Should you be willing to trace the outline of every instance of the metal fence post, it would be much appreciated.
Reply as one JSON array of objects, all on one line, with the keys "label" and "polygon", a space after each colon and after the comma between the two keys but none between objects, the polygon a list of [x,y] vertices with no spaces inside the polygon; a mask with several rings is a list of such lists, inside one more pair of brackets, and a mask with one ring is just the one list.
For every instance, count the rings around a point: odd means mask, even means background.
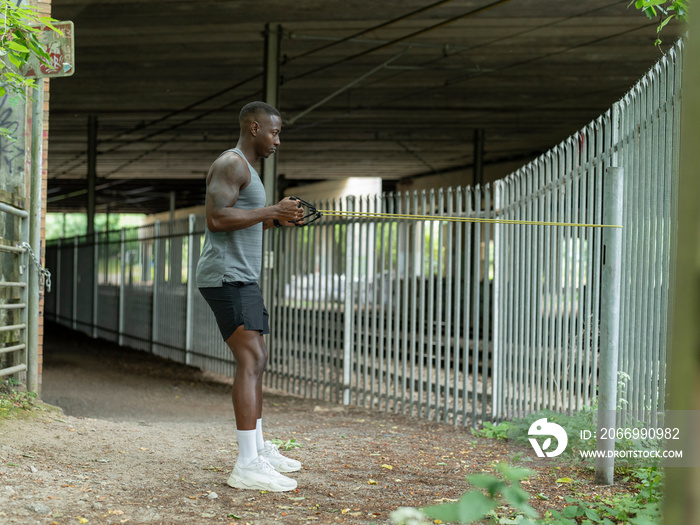
[{"label": "metal fence post", "polygon": [[[353,366],[352,362],[353,352],[353,348],[354,302],[353,298],[354,272],[353,264],[354,250],[354,231],[356,223],[352,222],[347,225],[346,236],[345,263],[345,288],[344,307],[343,312],[344,316],[343,361],[343,388],[342,393],[343,405],[350,405],[351,386]],[[348,211],[354,211],[354,197],[347,197],[347,207]]]},{"label": "metal fence post", "polygon": [[73,330],[77,330],[77,312],[78,296],[79,292],[78,287],[78,276],[79,278],[78,263],[79,252],[78,248],[79,238],[77,234],[74,238],[73,251],[73,282],[72,299],[71,326]]},{"label": "metal fence post", "polygon": [[153,281],[152,292],[152,324],[151,353],[155,353],[157,341],[158,341],[158,300],[159,288],[158,283],[159,277],[158,272],[160,260],[160,221],[156,221],[154,225],[153,254],[153,263],[152,277]]},{"label": "metal fence post", "polygon": [[[37,278],[37,293],[39,290],[38,282],[39,278],[38,272],[35,276],[30,254],[25,250],[17,254],[20,271],[20,281],[22,273],[26,276],[24,282],[28,284],[20,289],[20,304],[26,305],[20,310],[19,325],[24,324],[27,328],[25,332],[24,348],[20,353],[20,363],[26,363],[27,367],[26,378],[27,389],[31,392],[40,393],[40,383],[38,373],[38,352],[35,355],[30,349],[33,342],[33,336],[32,317],[30,317],[30,308],[31,302],[29,293],[32,287],[32,279]],[[31,212],[27,217],[21,220],[20,233],[21,243],[29,242],[31,225],[29,223],[31,219]],[[37,309],[40,296],[37,294],[35,298],[37,302]],[[38,350],[38,331],[37,332],[37,349]]]},{"label": "metal fence post", "polygon": [[197,258],[194,252],[194,234],[196,222],[196,216],[190,213],[188,225],[188,248],[186,302],[186,324],[185,347],[185,364],[191,365],[191,351],[193,347],[193,318],[194,308],[195,280],[196,262]]},{"label": "metal fence post", "polygon": [[[502,225],[494,224],[494,267],[493,290],[493,304],[492,313],[493,317],[492,342],[492,410],[491,421],[500,421],[502,417],[502,394],[503,384],[501,380],[501,361],[500,357],[501,347],[500,333],[501,327],[501,282],[500,275],[502,262],[506,258],[501,248],[502,236]],[[499,217],[502,212],[501,193],[502,183],[498,181],[493,186],[493,207],[494,217]]]},{"label": "metal fence post", "polygon": [[123,347],[124,341],[125,315],[125,281],[126,259],[126,232],[125,228],[121,228],[120,245],[120,272],[119,295],[119,303],[118,310],[119,308],[118,329],[118,344]]},{"label": "metal fence post", "polygon": [[[94,230],[93,235],[93,291],[92,289],[93,296],[92,327],[92,337],[97,338],[98,311],[99,305],[99,255],[98,232]],[[57,302],[59,298],[57,294]],[[59,241],[59,248],[60,246],[60,239]]]},{"label": "metal fence post", "polygon": [[[615,439],[614,434],[606,439],[601,439],[602,429],[611,429],[616,427],[618,353],[619,337],[621,274],[622,228],[605,228],[603,235],[603,253],[601,286],[600,353],[600,368],[596,449],[598,453],[595,464],[595,483],[608,485],[613,484]],[[610,167],[605,171],[603,214],[603,224],[621,225],[623,218],[623,200],[624,172],[622,168]]]},{"label": "metal fence post", "polygon": [[[29,242],[36,255],[37,259],[41,262],[41,218],[42,200],[41,196],[43,163],[43,128],[44,106],[44,82],[41,78],[36,80],[32,108],[31,176],[29,212]],[[38,339],[40,311],[39,306],[43,292],[39,286],[39,276],[35,268],[27,277],[28,284],[26,313],[28,322],[27,341],[27,362],[28,366],[27,383],[28,391],[40,393]]]},{"label": "metal fence post", "polygon": [[61,312],[61,303],[60,299],[61,285],[61,279],[57,277],[61,275],[62,242],[62,239],[58,239],[56,249],[56,266],[55,275],[58,276],[54,279],[55,282],[54,286],[55,302],[55,321],[60,324],[62,323],[60,318]]}]

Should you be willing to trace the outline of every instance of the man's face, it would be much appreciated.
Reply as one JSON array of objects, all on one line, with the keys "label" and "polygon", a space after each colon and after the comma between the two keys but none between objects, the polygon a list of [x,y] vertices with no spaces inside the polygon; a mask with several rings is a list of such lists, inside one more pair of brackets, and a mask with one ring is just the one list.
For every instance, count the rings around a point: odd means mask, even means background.
[{"label": "man's face", "polygon": [[282,122],[279,116],[261,115],[255,120],[258,124],[256,137],[256,152],[259,157],[266,158],[275,153],[280,144],[280,140],[279,135],[281,131]]}]

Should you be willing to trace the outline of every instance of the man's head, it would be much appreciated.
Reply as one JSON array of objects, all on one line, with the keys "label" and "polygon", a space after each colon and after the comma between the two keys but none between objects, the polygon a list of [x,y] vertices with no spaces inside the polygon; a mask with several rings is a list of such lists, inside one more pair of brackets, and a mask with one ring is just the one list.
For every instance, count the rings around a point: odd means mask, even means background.
[{"label": "man's head", "polygon": [[240,138],[248,143],[249,140],[257,156],[266,158],[276,151],[277,148],[280,144],[279,135],[282,125],[281,115],[277,109],[270,105],[260,101],[256,101],[245,105],[241,110],[239,117],[240,129],[241,129]]}]

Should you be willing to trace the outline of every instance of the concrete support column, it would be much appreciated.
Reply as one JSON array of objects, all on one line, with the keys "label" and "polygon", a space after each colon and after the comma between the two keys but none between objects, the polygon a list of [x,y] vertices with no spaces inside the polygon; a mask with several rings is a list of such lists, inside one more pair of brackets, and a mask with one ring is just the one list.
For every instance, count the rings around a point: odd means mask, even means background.
[{"label": "concrete support column", "polygon": [[[279,109],[280,61],[280,54],[282,27],[279,23],[267,23],[265,31],[264,81],[263,89],[265,102]],[[277,192],[277,161],[279,153],[262,160],[262,179],[266,194],[266,204],[270,205],[276,202]],[[272,286],[266,286],[266,282],[271,282],[272,260],[272,254],[271,243],[272,235],[268,234],[263,237],[263,266],[260,285],[263,289],[265,303],[272,308]]]}]

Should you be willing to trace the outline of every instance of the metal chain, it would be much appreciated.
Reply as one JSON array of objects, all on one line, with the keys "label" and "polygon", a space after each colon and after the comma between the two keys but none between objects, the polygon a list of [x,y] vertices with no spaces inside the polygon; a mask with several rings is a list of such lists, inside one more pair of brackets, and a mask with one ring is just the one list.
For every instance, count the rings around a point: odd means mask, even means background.
[{"label": "metal chain", "polygon": [[26,249],[38,271],[41,289],[46,288],[47,292],[51,292],[51,274],[49,270],[41,266],[41,263],[35,255],[29,243],[23,242],[21,246]]}]

